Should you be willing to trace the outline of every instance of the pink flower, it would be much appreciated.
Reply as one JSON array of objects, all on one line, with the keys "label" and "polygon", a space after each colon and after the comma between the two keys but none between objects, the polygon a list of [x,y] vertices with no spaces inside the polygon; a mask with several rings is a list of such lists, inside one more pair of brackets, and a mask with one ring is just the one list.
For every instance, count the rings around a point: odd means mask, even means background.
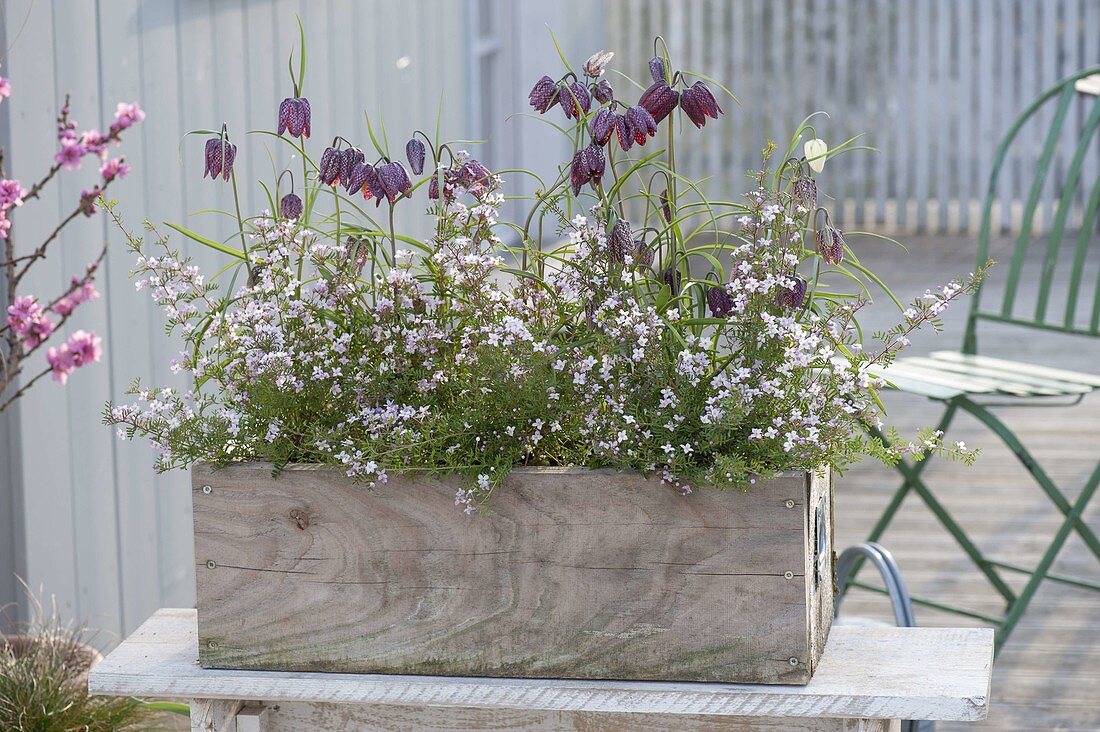
[{"label": "pink flower", "polygon": [[82,158],[87,152],[81,143],[64,140],[61,149],[55,156],[55,160],[60,163],[63,169],[68,170],[79,168]]},{"label": "pink flower", "polygon": [[99,361],[102,353],[100,336],[81,330],[76,330],[69,338],[65,346],[72,355],[74,365],[78,367]]},{"label": "pink flower", "polygon": [[88,301],[98,299],[100,295],[96,290],[92,281],[90,280],[81,281],[74,277],[72,287],[72,291],[58,300],[52,308],[55,313],[62,316],[68,315],[80,305]]},{"label": "pink flower", "polygon": [[81,133],[81,143],[85,149],[85,153],[91,153],[99,155],[102,159],[106,157],[107,146],[109,142],[109,137],[102,135],[97,129],[91,129]]},{"label": "pink flower", "polygon": [[81,209],[83,214],[87,217],[91,217],[97,212],[96,201],[102,190],[97,185],[90,190],[83,190],[81,196]]},{"label": "pink flower", "polygon": [[130,172],[131,168],[121,157],[107,161],[100,169],[100,173],[105,181],[111,181],[117,177],[121,179]]},{"label": "pink flower", "polygon": [[9,79],[0,76],[0,98],[6,98],[10,96],[12,92],[12,88]]},{"label": "pink flower", "polygon": [[111,127],[121,130],[126,129],[144,120],[145,114],[136,101],[129,104],[120,102],[117,105],[115,117],[116,121]]},{"label": "pink flower", "polygon": [[4,217],[3,213],[0,213],[0,239],[6,239],[8,236],[8,232],[11,226],[11,221]]},{"label": "pink flower", "polygon": [[18,337],[22,338],[27,348],[34,348],[46,340],[53,331],[54,325],[33,296],[18,296],[8,308],[7,323]]},{"label": "pink flower", "polygon": [[6,210],[14,206],[21,206],[23,202],[23,197],[27,194],[26,190],[22,188],[18,180],[4,179],[0,181],[0,210]]},{"label": "pink flower", "polygon": [[66,343],[59,348],[52,347],[48,349],[46,356],[47,361],[52,371],[52,378],[59,383],[64,385],[70,375],[76,368],[99,361],[102,353],[101,346],[101,339],[93,333],[78,330],[69,337]]}]

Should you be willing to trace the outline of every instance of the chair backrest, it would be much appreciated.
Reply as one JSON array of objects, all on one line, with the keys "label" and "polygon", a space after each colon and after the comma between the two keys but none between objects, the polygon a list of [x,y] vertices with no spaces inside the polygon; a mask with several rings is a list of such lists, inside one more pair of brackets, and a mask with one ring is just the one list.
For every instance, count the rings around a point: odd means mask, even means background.
[{"label": "chair backrest", "polygon": [[[980,319],[1071,334],[1100,336],[1100,274],[1089,274],[1093,260],[1100,257],[1100,247],[1089,246],[1100,239],[1097,235],[1100,201],[1100,117],[1100,95],[1085,94],[1074,89],[1077,80],[1100,73],[1100,65],[1074,74],[1047,90],[1014,121],[996,151],[981,219],[978,265],[983,266],[989,255],[994,209],[1007,159],[1027,143],[1027,136],[1020,133],[1051,120],[1037,156],[1020,161],[1025,176],[1032,175],[1020,220],[1020,230],[1008,262],[999,262],[992,274],[1005,284],[1000,301],[979,292],[973,298],[963,349],[967,353],[977,352],[976,326]],[[1037,213],[1045,203],[1053,213],[1046,237],[1032,235]],[[1052,165],[1056,149],[1067,144],[1073,147],[1073,157],[1068,165]],[[1075,233],[1067,237],[1067,228],[1079,223]],[[1058,168],[1055,178],[1050,176],[1052,167]],[[1063,238],[1072,241],[1063,250]]]}]

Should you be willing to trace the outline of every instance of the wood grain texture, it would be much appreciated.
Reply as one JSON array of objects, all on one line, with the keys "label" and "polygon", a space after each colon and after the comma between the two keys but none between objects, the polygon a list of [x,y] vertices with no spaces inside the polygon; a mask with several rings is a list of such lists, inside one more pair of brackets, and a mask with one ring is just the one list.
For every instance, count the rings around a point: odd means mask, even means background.
[{"label": "wood grain texture", "polygon": [[[395,730],[415,730],[419,732],[464,732],[471,729],[486,732],[647,732],[855,732],[866,730],[888,732],[889,727],[864,725],[888,724],[886,720],[818,719],[778,719],[705,715],[680,715],[670,718],[666,715],[496,709],[444,708],[421,706],[379,706],[285,703],[271,706],[263,732],[313,732],[317,730],[355,730],[359,732],[391,732]],[[238,718],[238,732],[243,732]]]},{"label": "wood grain texture", "polygon": [[493,495],[490,515],[467,516],[453,505],[458,480],[402,475],[373,492],[354,485],[336,468],[295,465],[273,480],[269,464],[238,464],[216,472],[203,465],[192,470],[201,664],[207,667],[374,673],[806,683],[833,609],[811,607],[832,594],[812,591],[817,497],[806,474],[789,474],[757,483],[749,493],[703,489],[687,496],[636,474],[607,471],[543,469],[516,470]]},{"label": "wood grain texture", "polygon": [[665,719],[696,715],[720,717],[976,720],[986,717],[992,661],[992,630],[986,629],[869,627],[834,627],[814,678],[806,686],[623,681],[503,679],[213,670],[199,667],[195,610],[169,609],[159,611],[89,673],[90,693],[161,698],[210,698],[255,700],[275,704],[294,702],[354,705],[524,710],[533,714],[559,711],[616,714],[658,715]]}]

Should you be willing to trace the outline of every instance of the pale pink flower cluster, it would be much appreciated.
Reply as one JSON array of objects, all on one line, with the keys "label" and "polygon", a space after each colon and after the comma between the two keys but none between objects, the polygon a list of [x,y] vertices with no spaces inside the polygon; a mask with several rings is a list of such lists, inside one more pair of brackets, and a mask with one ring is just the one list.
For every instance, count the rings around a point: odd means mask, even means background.
[{"label": "pale pink flower cluster", "polygon": [[74,277],[68,293],[60,298],[52,307],[54,312],[62,316],[67,316],[80,305],[86,302],[98,299],[100,295],[94,286],[94,282],[90,277],[86,277],[82,280]]},{"label": "pale pink flower cluster", "polygon": [[61,384],[65,384],[69,376],[75,369],[100,360],[102,351],[101,346],[101,340],[97,335],[81,330],[77,330],[69,336],[66,342],[60,348],[50,347],[47,352],[46,358],[52,371],[52,378]]},{"label": "pale pink flower cluster", "polygon": [[21,186],[19,180],[3,179],[0,183],[0,238],[7,238],[11,225],[8,213],[13,207],[21,206],[27,193]]},{"label": "pale pink flower cluster", "polygon": [[7,322],[16,336],[22,340],[26,349],[33,349],[49,338],[54,329],[54,324],[34,296],[17,296],[12,305],[8,307]]}]

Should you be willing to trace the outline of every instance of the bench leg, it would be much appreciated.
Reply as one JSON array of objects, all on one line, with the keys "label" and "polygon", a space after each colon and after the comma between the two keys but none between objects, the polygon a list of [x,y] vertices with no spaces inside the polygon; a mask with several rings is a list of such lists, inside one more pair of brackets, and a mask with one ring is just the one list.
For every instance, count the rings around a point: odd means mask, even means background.
[{"label": "bench leg", "polygon": [[190,704],[190,720],[192,732],[238,732],[237,719],[237,714],[243,706],[243,701],[239,700],[203,699],[191,699]]}]

